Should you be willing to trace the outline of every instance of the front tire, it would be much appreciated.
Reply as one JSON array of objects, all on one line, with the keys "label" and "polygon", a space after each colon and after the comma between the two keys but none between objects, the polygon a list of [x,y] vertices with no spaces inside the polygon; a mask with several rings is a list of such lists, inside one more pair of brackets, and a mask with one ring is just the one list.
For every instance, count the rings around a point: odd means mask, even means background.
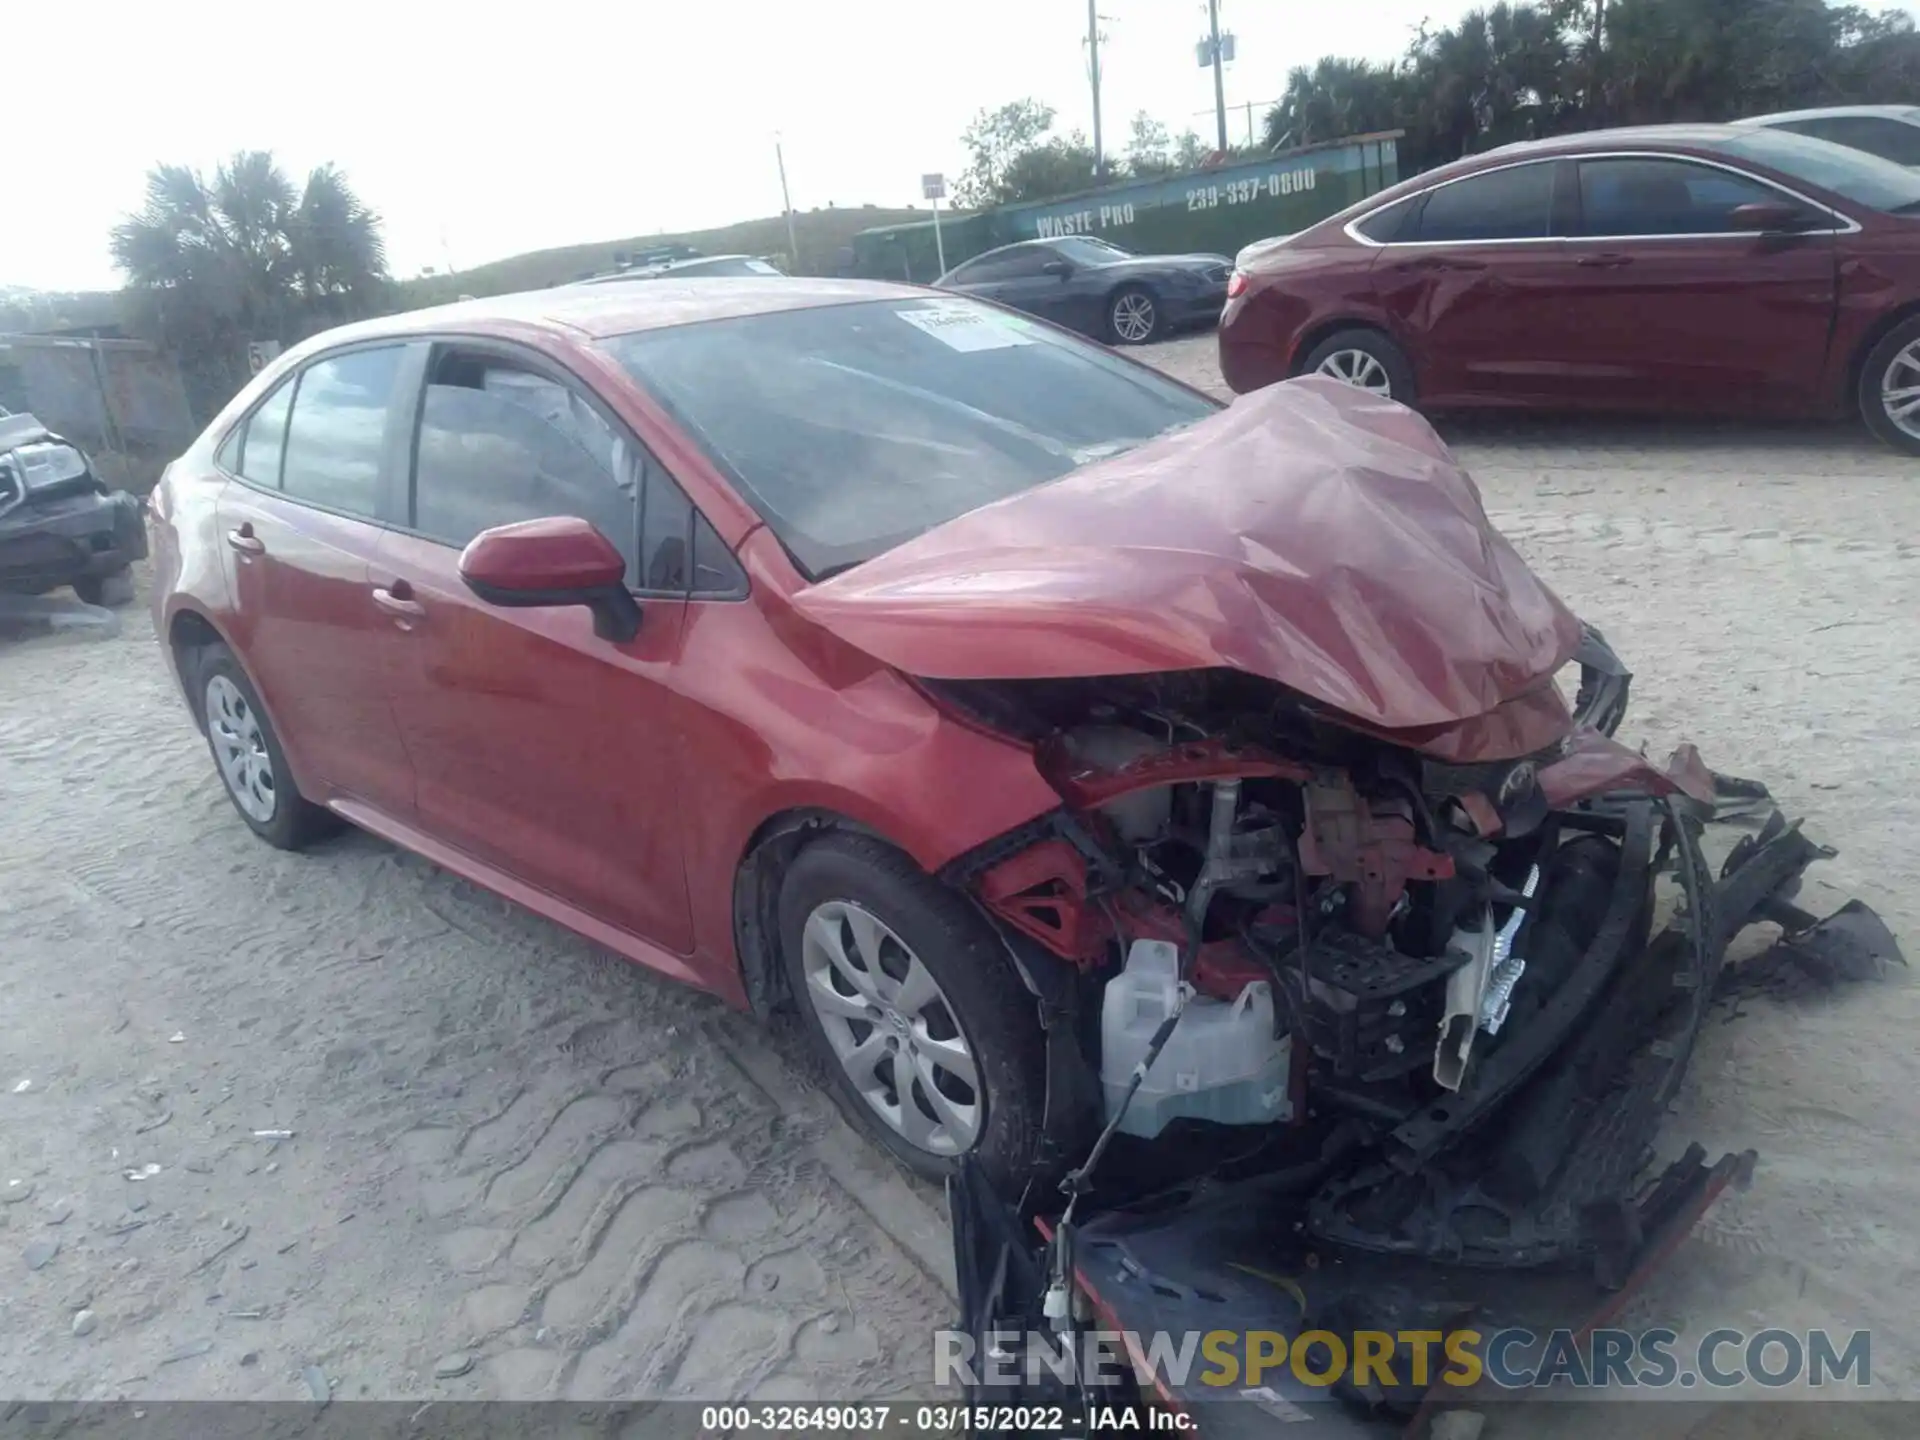
[{"label": "front tire", "polygon": [[1412,364],[1402,349],[1386,334],[1370,328],[1357,327],[1336,332],[1312,348],[1301,368],[1301,375],[1321,374],[1410,407],[1415,403],[1416,389]]},{"label": "front tire", "polygon": [[1900,323],[1876,344],[1861,367],[1857,399],[1868,429],[1887,446],[1909,455],[1920,455],[1920,315]]},{"label": "front tire", "polygon": [[1121,288],[1109,298],[1107,312],[1108,331],[1117,345],[1137,345],[1149,343],[1160,335],[1163,325],[1157,299],[1150,290],[1136,285]]},{"label": "front tire", "polygon": [[305,799],[298,791],[279,741],[254,687],[226,645],[212,644],[200,651],[195,669],[196,701],[217,772],[237,812],[255,834],[281,850],[300,850],[338,827],[339,821],[329,812]]},{"label": "front tire", "polygon": [[943,1182],[970,1153],[993,1184],[1008,1190],[1028,1178],[1038,1151],[1045,1086],[1044,1050],[1036,1005],[993,930],[960,896],[929,877],[899,852],[868,836],[835,833],[816,841],[797,854],[783,881],[778,912],[782,957],[794,1002],[832,1078],[834,1091],[852,1118],[911,1171]]}]

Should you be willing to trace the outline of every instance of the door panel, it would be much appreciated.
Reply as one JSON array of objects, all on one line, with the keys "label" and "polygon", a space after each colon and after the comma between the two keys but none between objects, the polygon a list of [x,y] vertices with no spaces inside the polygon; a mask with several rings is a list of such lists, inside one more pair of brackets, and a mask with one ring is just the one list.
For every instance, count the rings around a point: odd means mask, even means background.
[{"label": "door panel", "polygon": [[991,298],[1001,303],[1070,328],[1087,330],[1093,305],[1081,275],[1031,274],[999,282]]},{"label": "door panel", "polygon": [[1581,241],[1569,244],[1564,299],[1569,325],[1579,334],[1589,372],[1605,378],[1605,399],[1637,408],[1753,414],[1803,410],[1812,404],[1824,364],[1835,291],[1833,248],[1829,237],[1800,237],[1780,242],[1750,236],[1692,240]]},{"label": "door panel", "polygon": [[[520,351],[466,346],[437,346],[424,374],[411,479],[401,503],[407,528],[386,535],[370,577],[393,639],[387,683],[401,733],[414,760],[419,824],[438,839],[657,947],[685,955],[692,939],[681,842],[672,678],[684,615],[690,508],[654,505],[654,465],[581,386]],[[585,518],[627,556],[632,586],[674,585],[669,598],[643,598],[640,631],[630,643],[602,641],[585,607],[506,608],[487,605],[467,590],[457,571],[461,548],[483,529],[557,514]]]},{"label": "door panel", "polygon": [[1835,250],[1830,234],[1758,234],[1736,228],[1730,215],[1740,204],[1782,203],[1789,197],[1752,177],[1676,158],[1644,156],[1581,160],[1579,235],[1567,242],[1564,299],[1568,328],[1578,335],[1592,373],[1606,377],[1606,400],[1635,408],[1752,413],[1793,412],[1813,405],[1824,366],[1836,292]]},{"label": "door panel", "polygon": [[386,696],[382,653],[388,636],[369,594],[368,561],[382,533],[376,519],[396,466],[395,445],[407,439],[409,423],[397,400],[409,390],[403,379],[411,347],[390,345],[348,350],[315,361],[270,394],[248,418],[234,464],[245,483],[228,483],[216,508],[234,608],[230,635],[269,707],[307,797],[320,802],[341,791],[402,818],[412,809],[412,770]]},{"label": "door panel", "polygon": [[1429,193],[1405,219],[1372,270],[1375,292],[1414,361],[1422,400],[1433,406],[1562,403],[1576,394],[1570,371],[1577,361],[1559,302],[1561,241],[1556,237],[1556,193],[1569,185],[1570,168],[1553,159],[1505,166],[1446,184]]},{"label": "door panel", "polygon": [[1558,240],[1447,246],[1390,246],[1372,271],[1377,296],[1407,343],[1419,376],[1422,402],[1434,405],[1573,402],[1579,397],[1581,365],[1577,347],[1565,325],[1563,259]]},{"label": "door panel", "polygon": [[386,623],[370,598],[369,561],[382,532],[373,524],[308,508],[234,482],[225,487],[217,508],[233,603],[231,639],[265,700],[304,787],[348,792],[400,817],[412,812],[413,773],[387,697],[382,652],[388,642]]},{"label": "door panel", "polygon": [[413,757],[419,822],[436,837],[612,924],[680,955],[692,949],[691,922],[681,850],[673,698],[668,681],[677,658],[686,601],[646,599],[639,634],[626,645],[599,640],[585,608],[499,609],[477,600],[458,578],[458,550],[397,531],[386,536],[372,566],[372,582],[390,597],[383,622],[399,636],[389,680],[397,719]]}]

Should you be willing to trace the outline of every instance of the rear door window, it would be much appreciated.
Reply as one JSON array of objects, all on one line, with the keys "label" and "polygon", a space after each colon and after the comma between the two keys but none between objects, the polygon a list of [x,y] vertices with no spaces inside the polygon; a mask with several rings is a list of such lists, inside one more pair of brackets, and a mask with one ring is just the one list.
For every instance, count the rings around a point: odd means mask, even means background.
[{"label": "rear door window", "polygon": [[993,282],[1026,276],[1038,275],[1047,260],[1055,257],[1041,247],[1028,246],[982,257],[956,272],[951,283],[970,284]]},{"label": "rear door window", "polygon": [[1412,236],[1399,236],[1425,243],[1512,240],[1544,238],[1551,234],[1554,164],[1549,161],[1507,167],[1449,183],[1429,193]]},{"label": "rear door window", "polygon": [[355,351],[315,362],[301,373],[295,389],[281,464],[281,488],[290,496],[353,515],[377,516],[387,423],[404,348],[397,345]]}]

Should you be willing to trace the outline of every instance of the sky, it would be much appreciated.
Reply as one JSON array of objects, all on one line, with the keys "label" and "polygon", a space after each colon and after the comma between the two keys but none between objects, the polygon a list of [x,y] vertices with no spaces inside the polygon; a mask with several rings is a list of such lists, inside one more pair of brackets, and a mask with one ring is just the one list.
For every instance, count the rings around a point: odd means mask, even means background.
[{"label": "sky", "polygon": [[[813,0],[805,4],[723,0],[544,0],[493,7],[432,0],[331,0],[317,8],[202,0],[149,4],[30,0],[7,18],[7,53],[35,60],[8,67],[8,193],[33,198],[0,227],[0,283],[63,291],[118,285],[106,243],[113,224],[141,203],[144,173],[159,161],[210,170],[236,149],[269,149],[293,176],[331,161],[382,219],[394,274],[467,267],[532,249],[714,226],[781,211],[777,135],[795,208],[918,204],[920,175],[965,167],[960,135],[977,111],[1030,95],[1056,107],[1059,128],[1092,128],[1085,56],[1086,0]],[[1291,67],[1330,53],[1380,59],[1400,52],[1424,17],[1448,23],[1469,6],[1459,0],[1220,0],[1222,29],[1236,34],[1238,57],[1225,74],[1231,136],[1245,140],[1248,101],[1257,127]],[[1109,153],[1124,149],[1130,116],[1144,108],[1170,128],[1213,136],[1211,73],[1194,56],[1207,25],[1204,0],[1102,0],[1102,107]]]}]

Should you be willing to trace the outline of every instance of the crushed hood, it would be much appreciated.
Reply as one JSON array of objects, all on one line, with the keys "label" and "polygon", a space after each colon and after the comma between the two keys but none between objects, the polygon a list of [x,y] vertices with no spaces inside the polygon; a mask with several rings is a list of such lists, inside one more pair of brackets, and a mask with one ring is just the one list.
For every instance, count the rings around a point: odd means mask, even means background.
[{"label": "crushed hood", "polygon": [[796,609],[846,642],[908,673],[934,679],[1042,679],[1224,667],[1264,676],[1370,725],[1393,730],[1459,723],[1536,686],[1567,662],[1580,640],[1578,621],[1488,521],[1477,489],[1420,416],[1335,381],[1313,378],[1273,385],[1188,428],[955,519],[794,597]]}]

